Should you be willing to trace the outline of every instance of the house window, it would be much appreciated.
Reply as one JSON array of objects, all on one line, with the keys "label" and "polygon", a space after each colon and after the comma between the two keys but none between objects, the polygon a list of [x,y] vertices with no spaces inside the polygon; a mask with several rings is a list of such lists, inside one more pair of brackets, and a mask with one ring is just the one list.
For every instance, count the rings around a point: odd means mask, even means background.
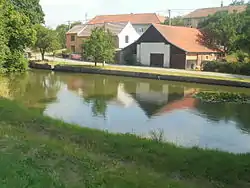
[{"label": "house window", "polygon": [[144,32],[144,28],[139,28],[138,31],[139,33],[143,33]]},{"label": "house window", "polygon": [[125,43],[129,43],[129,36],[127,34],[125,37]]},{"label": "house window", "polygon": [[71,46],[71,52],[74,53],[75,51],[75,46]]},{"label": "house window", "polygon": [[75,41],[75,35],[74,37],[72,34],[71,39],[72,42]]},{"label": "house window", "polygon": [[206,57],[206,60],[210,59],[209,58],[208,54]]}]

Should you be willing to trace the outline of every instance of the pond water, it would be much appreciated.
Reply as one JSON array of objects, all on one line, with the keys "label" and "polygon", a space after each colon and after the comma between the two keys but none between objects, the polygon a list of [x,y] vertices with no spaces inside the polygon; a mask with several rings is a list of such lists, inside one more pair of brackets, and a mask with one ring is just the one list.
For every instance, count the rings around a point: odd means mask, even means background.
[{"label": "pond water", "polygon": [[54,118],[61,119],[69,123],[74,123],[84,127],[85,126],[96,129],[104,130],[115,133],[130,133],[149,138],[153,138],[157,137],[165,141],[186,147],[196,147],[216,149],[236,153],[243,153],[250,152],[250,104],[244,104],[218,103],[217,104],[205,103],[193,98],[192,95],[198,91],[214,91],[234,92],[250,94],[249,89],[193,84],[153,80],[110,76],[63,73],[56,73],[44,71],[31,71],[23,75],[14,75],[7,77],[1,78],[0,87],[0,95],[4,97],[14,99],[21,102],[30,107],[40,108],[44,114]]}]

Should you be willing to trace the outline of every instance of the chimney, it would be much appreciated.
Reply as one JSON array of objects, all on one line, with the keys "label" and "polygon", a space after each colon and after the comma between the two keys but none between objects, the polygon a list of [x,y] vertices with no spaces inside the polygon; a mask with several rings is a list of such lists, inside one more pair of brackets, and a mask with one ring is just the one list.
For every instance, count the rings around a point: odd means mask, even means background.
[{"label": "chimney", "polygon": [[224,6],[223,0],[221,2],[221,7],[225,7]]}]

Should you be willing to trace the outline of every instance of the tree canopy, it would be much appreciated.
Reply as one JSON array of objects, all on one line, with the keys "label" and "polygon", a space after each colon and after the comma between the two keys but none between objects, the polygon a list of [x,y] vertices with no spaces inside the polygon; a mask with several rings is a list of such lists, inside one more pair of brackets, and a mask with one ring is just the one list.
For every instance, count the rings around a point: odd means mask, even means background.
[{"label": "tree canopy", "polygon": [[60,24],[62,25],[58,25],[56,29],[56,32],[58,36],[58,38],[60,45],[61,48],[66,48],[66,32],[67,32],[69,28],[68,25],[64,24]]},{"label": "tree canopy", "polygon": [[[184,26],[184,21],[182,16],[176,16],[178,17],[171,18],[171,25],[174,26]],[[166,25],[170,24],[169,23],[169,18],[167,18],[164,23]]]},{"label": "tree canopy", "polygon": [[231,4],[229,4],[235,6],[238,5],[244,5],[245,4],[245,0],[233,0]]},{"label": "tree canopy", "polygon": [[242,28],[244,24],[242,20],[242,15],[238,13],[219,12],[211,16],[199,25],[199,27],[201,30],[203,35],[201,37],[201,41],[206,45],[212,48],[218,48],[223,49],[225,53],[228,53],[232,51],[236,50],[237,47],[236,44],[240,36],[240,33]]},{"label": "tree canopy", "polygon": [[34,43],[35,39],[35,32],[32,23],[29,18],[23,11],[19,11],[14,3],[16,1],[4,0],[0,0],[0,39],[1,37],[0,46],[0,71],[3,72],[24,71],[27,67],[27,61],[24,57],[24,52],[26,47],[30,46]]},{"label": "tree canopy", "polygon": [[36,33],[36,37],[37,39],[34,46],[37,50],[38,48],[40,52],[42,57],[42,60],[44,60],[45,52],[52,52],[60,48],[60,44],[59,44],[57,36],[56,31],[50,29],[38,24],[38,25],[35,26]]},{"label": "tree canopy", "polygon": [[103,62],[101,63],[108,62],[110,63],[114,61],[115,49],[114,37],[113,36],[109,30],[105,30],[105,28],[103,27],[98,28],[98,27],[94,29],[93,28],[91,35],[83,44],[83,53],[85,57],[90,57],[95,63],[96,66],[97,64],[97,62]]}]

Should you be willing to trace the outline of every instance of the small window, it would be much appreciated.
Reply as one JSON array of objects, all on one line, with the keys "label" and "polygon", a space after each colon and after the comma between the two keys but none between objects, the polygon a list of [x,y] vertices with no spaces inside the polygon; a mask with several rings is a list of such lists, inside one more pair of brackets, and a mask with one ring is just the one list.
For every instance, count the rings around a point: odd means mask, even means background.
[{"label": "small window", "polygon": [[144,28],[140,28],[137,30],[141,33],[145,32],[144,31]]},{"label": "small window", "polygon": [[127,34],[125,37],[125,43],[129,43],[129,36]]},{"label": "small window", "polygon": [[75,50],[75,46],[71,46],[71,50],[74,54]]},{"label": "small window", "polygon": [[208,54],[206,57],[206,60],[210,59],[209,58]]},{"label": "small window", "polygon": [[72,34],[71,39],[72,42],[75,41],[75,35],[74,37]]}]

